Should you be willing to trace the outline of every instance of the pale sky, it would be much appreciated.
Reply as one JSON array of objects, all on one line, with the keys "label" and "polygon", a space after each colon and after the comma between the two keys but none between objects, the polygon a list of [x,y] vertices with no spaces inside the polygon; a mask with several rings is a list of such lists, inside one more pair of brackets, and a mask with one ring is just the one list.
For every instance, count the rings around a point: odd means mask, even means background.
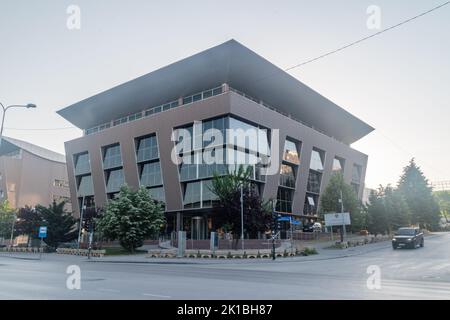
[{"label": "pale sky", "polygon": [[[114,0],[39,0],[0,0],[0,101],[5,105],[33,102],[39,106],[37,110],[13,109],[8,112],[4,134],[64,153],[64,142],[81,136],[79,129],[65,129],[48,131],[31,129],[67,128],[72,125],[55,113],[59,109],[129,80],[233,38],[283,69],[307,60],[378,31],[367,29],[367,6],[376,5],[381,9],[381,30],[440,4],[446,0],[421,0],[271,1],[223,1],[201,0],[182,1]],[[351,147],[370,155],[365,185],[371,187],[397,182],[402,169],[413,155],[430,181],[450,180],[450,32],[450,5],[386,33],[328,57],[293,70],[290,74],[377,129]],[[68,6],[74,4],[81,8],[81,30],[69,30],[66,25]]]}]

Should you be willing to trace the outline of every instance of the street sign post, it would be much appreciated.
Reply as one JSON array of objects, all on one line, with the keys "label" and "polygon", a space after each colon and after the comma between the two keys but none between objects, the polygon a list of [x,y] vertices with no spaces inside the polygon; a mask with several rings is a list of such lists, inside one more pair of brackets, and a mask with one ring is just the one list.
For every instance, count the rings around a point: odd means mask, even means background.
[{"label": "street sign post", "polygon": [[39,258],[41,259],[42,258],[43,244],[43,239],[47,237],[47,227],[45,226],[40,226],[39,228],[39,232],[38,236],[41,240],[40,244],[40,248],[39,252],[40,252]]},{"label": "street sign post", "polygon": [[326,214],[324,215],[325,223],[326,226],[336,226],[349,225],[351,224],[350,217],[350,213],[348,212],[345,212],[341,213],[332,213]]}]

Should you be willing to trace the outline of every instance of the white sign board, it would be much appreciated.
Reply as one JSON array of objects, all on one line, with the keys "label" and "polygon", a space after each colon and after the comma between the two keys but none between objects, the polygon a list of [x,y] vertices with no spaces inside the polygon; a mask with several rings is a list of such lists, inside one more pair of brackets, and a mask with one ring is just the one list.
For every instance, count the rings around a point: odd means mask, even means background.
[{"label": "white sign board", "polygon": [[325,221],[325,225],[328,226],[335,226],[350,225],[351,223],[350,218],[350,214],[347,212],[343,213],[334,213],[326,214],[324,215]]}]

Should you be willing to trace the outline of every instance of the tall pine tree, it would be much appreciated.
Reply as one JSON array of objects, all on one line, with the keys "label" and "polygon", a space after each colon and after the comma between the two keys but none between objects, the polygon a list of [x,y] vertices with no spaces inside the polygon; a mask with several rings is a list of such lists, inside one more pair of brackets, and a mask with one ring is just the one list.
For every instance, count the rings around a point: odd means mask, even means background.
[{"label": "tall pine tree", "polygon": [[414,224],[418,224],[422,227],[432,230],[436,230],[439,226],[440,214],[439,207],[432,194],[432,188],[430,187],[426,178],[415,162],[413,158],[407,166],[403,169],[403,173],[398,184],[398,190],[403,196],[411,212],[411,222]]}]

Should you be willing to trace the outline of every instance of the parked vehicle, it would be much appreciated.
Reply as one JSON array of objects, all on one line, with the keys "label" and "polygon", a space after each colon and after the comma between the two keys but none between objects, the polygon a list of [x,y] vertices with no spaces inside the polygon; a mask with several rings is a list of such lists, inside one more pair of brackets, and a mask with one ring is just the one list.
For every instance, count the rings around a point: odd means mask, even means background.
[{"label": "parked vehicle", "polygon": [[419,228],[415,227],[406,227],[402,228],[399,228],[392,240],[392,246],[394,250],[398,248],[404,247],[411,248],[415,249],[419,244],[422,248],[424,245],[424,237],[423,233]]},{"label": "parked vehicle", "polygon": [[322,229],[322,225],[318,222],[314,222],[316,223],[311,223],[304,226],[303,228],[303,232],[315,232],[313,231],[320,232]]}]

